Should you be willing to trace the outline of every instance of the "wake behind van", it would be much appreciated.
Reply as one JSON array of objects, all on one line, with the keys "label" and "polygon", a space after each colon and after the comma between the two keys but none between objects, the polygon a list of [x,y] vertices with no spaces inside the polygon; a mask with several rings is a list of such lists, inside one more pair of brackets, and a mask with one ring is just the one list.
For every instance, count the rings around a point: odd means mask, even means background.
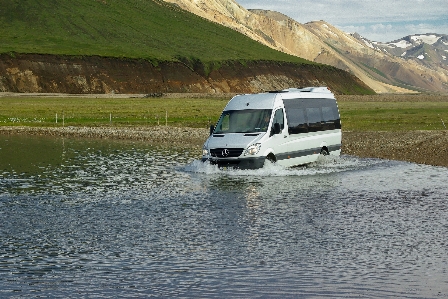
[{"label": "wake behind van", "polygon": [[299,89],[288,89],[280,91],[256,94],[237,95],[230,100],[224,109],[215,128],[211,125],[210,134],[203,147],[202,161],[216,164],[220,167],[227,167],[243,169],[255,169],[263,167],[266,159],[286,167],[301,165],[316,161],[320,155],[340,155],[341,149],[341,128],[340,115],[335,97],[327,87],[310,87]]}]

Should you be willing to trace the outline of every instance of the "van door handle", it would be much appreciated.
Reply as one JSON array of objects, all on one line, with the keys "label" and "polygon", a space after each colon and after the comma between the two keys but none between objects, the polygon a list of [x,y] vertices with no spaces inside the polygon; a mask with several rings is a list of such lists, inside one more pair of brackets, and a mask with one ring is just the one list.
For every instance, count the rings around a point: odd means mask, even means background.
[{"label": "van door handle", "polygon": [[287,135],[284,135],[284,138],[287,138]]}]

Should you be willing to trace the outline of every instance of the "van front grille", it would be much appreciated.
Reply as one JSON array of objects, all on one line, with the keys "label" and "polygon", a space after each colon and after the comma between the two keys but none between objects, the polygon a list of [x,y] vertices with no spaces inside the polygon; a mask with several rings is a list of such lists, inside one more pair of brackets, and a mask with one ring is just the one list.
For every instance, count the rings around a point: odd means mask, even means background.
[{"label": "van front grille", "polygon": [[244,149],[242,148],[218,148],[214,149],[210,149],[210,153],[212,157],[223,158],[227,158],[238,157],[243,153]]}]

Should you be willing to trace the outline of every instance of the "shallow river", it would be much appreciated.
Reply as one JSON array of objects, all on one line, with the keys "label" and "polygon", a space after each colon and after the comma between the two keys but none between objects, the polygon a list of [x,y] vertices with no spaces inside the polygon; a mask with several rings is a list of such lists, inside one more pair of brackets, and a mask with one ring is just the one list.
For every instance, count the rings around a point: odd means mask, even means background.
[{"label": "shallow river", "polygon": [[199,150],[171,149],[151,147],[142,143],[0,135],[0,298],[160,297],[249,298],[360,298],[448,298],[448,168],[374,159],[361,159],[349,156],[324,160],[307,168],[284,169],[274,166],[254,171],[220,171],[197,161]]}]

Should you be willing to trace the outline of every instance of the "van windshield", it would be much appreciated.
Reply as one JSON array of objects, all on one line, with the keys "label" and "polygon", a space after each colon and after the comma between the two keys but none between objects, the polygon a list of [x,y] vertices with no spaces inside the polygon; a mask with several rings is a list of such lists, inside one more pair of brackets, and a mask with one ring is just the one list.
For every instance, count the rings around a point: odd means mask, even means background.
[{"label": "van windshield", "polygon": [[246,110],[232,110],[224,111],[219,120],[214,131],[215,134],[232,133],[245,133],[266,132],[268,128],[271,116],[272,110],[270,109],[248,109]]}]

